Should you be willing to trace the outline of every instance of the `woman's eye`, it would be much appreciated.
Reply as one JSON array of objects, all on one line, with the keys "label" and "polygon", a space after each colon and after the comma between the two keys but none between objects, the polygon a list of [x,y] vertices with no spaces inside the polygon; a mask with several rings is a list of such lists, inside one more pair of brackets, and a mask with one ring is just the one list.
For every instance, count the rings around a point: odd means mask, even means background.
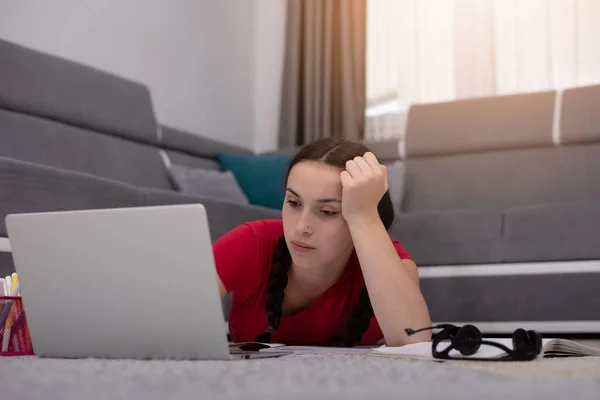
[{"label": "woman's eye", "polygon": [[291,207],[295,207],[299,205],[300,204],[296,201],[292,200],[288,200],[287,202]]},{"label": "woman's eye", "polygon": [[326,216],[334,216],[338,213],[337,212],[325,210],[322,210],[322,213]]}]

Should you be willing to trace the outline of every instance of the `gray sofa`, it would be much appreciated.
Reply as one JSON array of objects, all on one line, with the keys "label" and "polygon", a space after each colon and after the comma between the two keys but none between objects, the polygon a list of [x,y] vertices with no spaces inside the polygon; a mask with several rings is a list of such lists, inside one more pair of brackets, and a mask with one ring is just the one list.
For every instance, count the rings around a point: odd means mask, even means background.
[{"label": "gray sofa", "polygon": [[600,171],[600,85],[565,90],[502,96],[412,106],[408,114],[405,149],[406,159],[405,195],[396,235],[416,257],[421,267],[422,285],[435,322],[476,323],[488,332],[509,333],[518,326],[534,328],[551,334],[596,335],[600,333]]},{"label": "gray sofa", "polygon": [[[253,219],[279,217],[276,210],[250,205],[239,205],[207,199],[190,197],[176,191],[166,169],[164,158],[169,157],[173,162],[217,170],[216,152],[250,153],[249,151],[156,124],[150,93],[144,85],[4,41],[0,41],[0,216],[0,236],[6,236],[4,216],[10,213],[95,208],[138,206],[195,202],[201,201],[207,208],[213,240],[241,222]],[[0,272],[12,269],[9,255],[4,254],[0,266]]]},{"label": "gray sofa", "polygon": [[[555,333],[600,333],[600,265],[600,119],[600,86],[567,90],[560,96],[555,92],[539,93],[413,106],[409,114],[406,136],[405,177],[401,177],[404,195],[390,235],[403,243],[416,259],[422,275],[422,289],[435,322],[475,323],[492,333],[508,333],[518,325]],[[255,219],[281,217],[278,210],[186,195],[176,191],[167,171],[168,162],[208,169],[220,169],[216,154],[221,151],[248,154],[252,152],[157,123],[152,107],[151,95],[146,86],[82,65],[0,40],[0,236],[7,236],[3,217],[10,213],[203,202],[206,207],[213,241],[240,223]],[[369,144],[383,162],[391,163],[399,159],[398,141]],[[0,276],[13,270],[10,253],[0,253]]]}]

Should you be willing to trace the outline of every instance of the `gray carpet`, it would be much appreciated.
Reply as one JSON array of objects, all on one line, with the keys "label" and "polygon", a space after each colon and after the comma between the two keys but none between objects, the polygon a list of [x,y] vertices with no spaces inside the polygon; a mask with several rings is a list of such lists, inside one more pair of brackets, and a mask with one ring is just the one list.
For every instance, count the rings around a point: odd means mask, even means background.
[{"label": "gray carpet", "polygon": [[97,360],[70,360],[5,357],[0,357],[0,398],[13,400],[36,399],[68,400],[73,399],[105,400],[128,399],[262,399],[410,399],[414,398],[467,399],[600,399],[600,357],[540,360],[527,363],[444,363],[420,360],[393,359],[370,356],[296,356],[282,358],[220,362]]}]

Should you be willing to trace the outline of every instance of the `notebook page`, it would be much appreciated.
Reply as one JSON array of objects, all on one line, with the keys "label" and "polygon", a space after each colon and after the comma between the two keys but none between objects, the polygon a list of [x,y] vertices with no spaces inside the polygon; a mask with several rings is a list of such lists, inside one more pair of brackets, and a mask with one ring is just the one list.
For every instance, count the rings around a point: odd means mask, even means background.
[{"label": "notebook page", "polygon": [[555,339],[551,340],[550,344],[544,348],[546,354],[550,356],[553,355],[572,355],[579,356],[577,355],[592,356],[600,356],[600,348],[594,347],[589,346],[578,342],[565,339]]}]

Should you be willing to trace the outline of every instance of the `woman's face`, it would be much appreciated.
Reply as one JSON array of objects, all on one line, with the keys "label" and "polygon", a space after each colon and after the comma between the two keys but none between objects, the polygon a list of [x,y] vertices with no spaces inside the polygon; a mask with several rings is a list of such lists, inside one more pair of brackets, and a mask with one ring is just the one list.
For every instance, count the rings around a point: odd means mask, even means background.
[{"label": "woman's face", "polygon": [[282,212],[282,216],[285,239],[293,261],[298,268],[314,268],[325,267],[346,262],[353,249],[353,244],[348,226],[341,212],[342,188],[340,177],[341,169],[316,161],[302,161],[295,165],[288,176],[286,194]]}]

